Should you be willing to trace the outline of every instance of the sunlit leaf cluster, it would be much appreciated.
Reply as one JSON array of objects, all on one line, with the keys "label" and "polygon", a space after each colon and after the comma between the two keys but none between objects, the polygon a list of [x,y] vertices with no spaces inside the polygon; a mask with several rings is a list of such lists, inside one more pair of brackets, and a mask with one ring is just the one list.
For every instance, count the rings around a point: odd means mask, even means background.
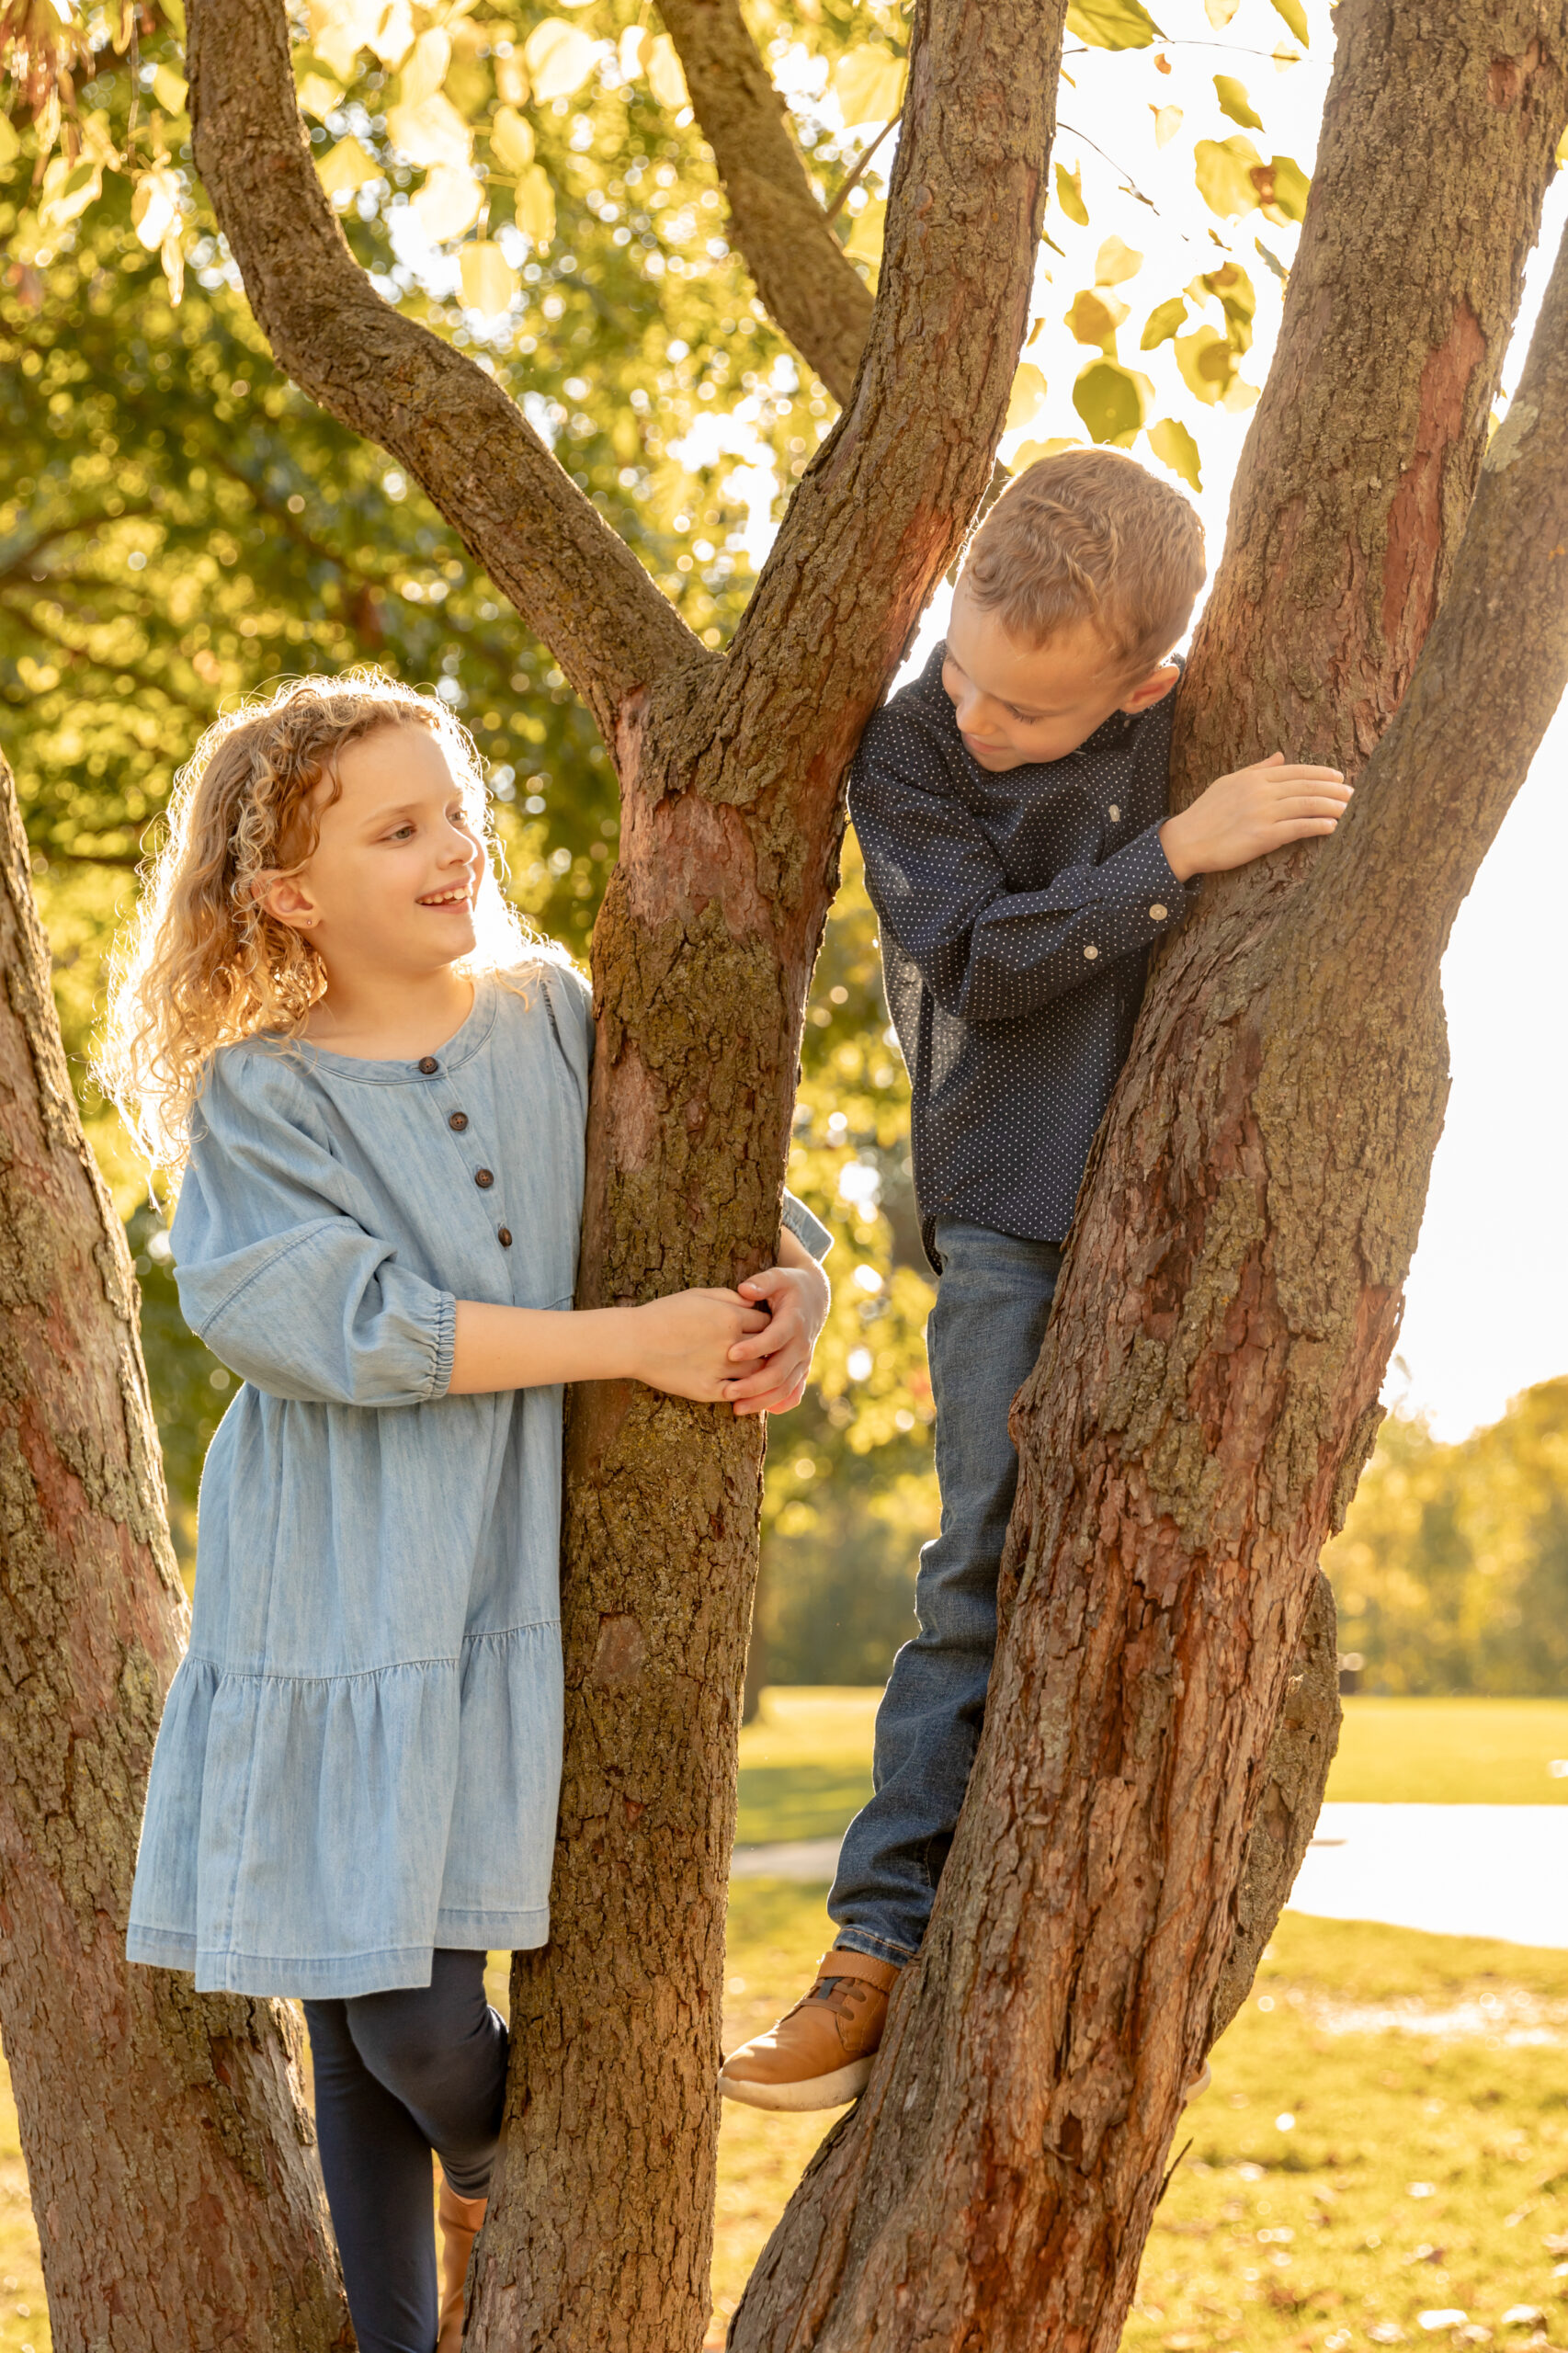
[{"label": "sunlit leaf cluster", "polygon": [[[0,46],[14,104],[0,119],[0,724],[22,788],[72,1056],[81,1075],[110,931],[178,767],[214,712],[284,675],[370,660],[442,694],[472,729],[489,766],[514,893],[539,921],[584,955],[619,835],[610,763],[560,673],[399,468],[315,410],[274,369],[193,171],[178,0],[78,14],[52,4],[49,51]],[[380,293],[491,370],[707,643],[726,641],[790,492],[834,423],[835,404],[756,301],[672,44],[644,0],[306,0],[290,13],[299,103],[323,186]],[[1138,0],[1074,0],[1037,299],[1002,447],[1012,465],[1072,438],[1133,446],[1190,483],[1251,404],[1308,188],[1304,171],[1267,131],[1278,79],[1307,40],[1298,0],[1186,0],[1153,17]],[[908,1086],[881,998],[874,923],[851,841],[809,1013],[790,1180],[835,1226],[835,1305],[806,1405],[772,1435],[765,1510],[771,1567],[760,1620],[797,1672],[835,1673],[826,1627],[869,1675],[905,1628],[915,1552],[937,1516],[924,1330],[934,1290],[919,1242],[908,1163]],[[753,0],[747,18],[787,106],[810,180],[854,264],[875,285],[907,66],[910,10],[898,0]],[[178,1502],[222,1400],[207,1356],[181,1332],[149,1223],[134,1236],[150,1290],[148,1339]],[[93,1131],[129,1209],[141,1180],[92,1098]],[[1077,117],[1110,94],[1116,136],[1086,138]]]}]

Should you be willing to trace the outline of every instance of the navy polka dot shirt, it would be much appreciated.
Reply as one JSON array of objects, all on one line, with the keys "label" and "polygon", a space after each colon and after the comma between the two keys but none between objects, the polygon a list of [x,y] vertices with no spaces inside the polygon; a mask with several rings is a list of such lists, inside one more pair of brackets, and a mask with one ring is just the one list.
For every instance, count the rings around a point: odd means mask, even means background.
[{"label": "navy polka dot shirt", "polygon": [[939,644],[924,671],[871,718],[854,762],[848,799],[878,917],[889,1007],[911,1078],[914,1179],[929,1256],[935,1219],[944,1214],[1023,1238],[1059,1242],[1067,1236],[1087,1154],[1131,1042],[1152,944],[1185,918],[1199,885],[1176,881],[1158,838],[1165,819],[1175,693],[1139,715],[1114,714],[1071,756],[991,774],[966,751],[941,676],[946,647]]}]

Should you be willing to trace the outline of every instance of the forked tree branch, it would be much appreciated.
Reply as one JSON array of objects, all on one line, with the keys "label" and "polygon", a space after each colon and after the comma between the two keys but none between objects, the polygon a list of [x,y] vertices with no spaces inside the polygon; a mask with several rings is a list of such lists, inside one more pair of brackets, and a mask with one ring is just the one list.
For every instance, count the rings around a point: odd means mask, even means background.
[{"label": "forked tree branch", "polygon": [[733,239],[745,261],[765,308],[842,406],[849,400],[872,312],[872,297],[838,242],[812,190],[788,125],[787,111],[741,13],[739,0],[659,0],[659,11],[682,63],[694,113],[710,149],[731,209]]},{"label": "forked tree branch", "polygon": [[297,108],[286,17],[279,0],[192,0],[187,53],[195,161],[240,267],[249,302],[281,366],[321,405],[405,462],[468,548],[553,653],[611,744],[628,700],[676,667],[710,660],[620,539],[600,517],[500,386],[474,362],[384,301],[351,253],[317,176]]},{"label": "forked tree branch", "polygon": [[890,190],[880,289],[853,397],[799,486],[731,648],[731,691],[745,697],[789,659],[823,680],[823,705],[854,724],[844,760],[903,654],[935,581],[957,551],[990,477],[1028,312],[1046,188],[1063,16],[1061,0],[934,0],[915,15],[903,124]]}]

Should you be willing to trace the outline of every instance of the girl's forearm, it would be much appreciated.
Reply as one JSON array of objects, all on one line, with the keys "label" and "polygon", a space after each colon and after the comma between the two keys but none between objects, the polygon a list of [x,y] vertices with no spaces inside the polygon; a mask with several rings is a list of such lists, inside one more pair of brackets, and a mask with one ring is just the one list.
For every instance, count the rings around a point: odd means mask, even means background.
[{"label": "girl's forearm", "polygon": [[457,1395],[598,1380],[637,1377],[633,1309],[534,1310],[460,1301],[456,1308],[452,1371],[448,1393]]}]

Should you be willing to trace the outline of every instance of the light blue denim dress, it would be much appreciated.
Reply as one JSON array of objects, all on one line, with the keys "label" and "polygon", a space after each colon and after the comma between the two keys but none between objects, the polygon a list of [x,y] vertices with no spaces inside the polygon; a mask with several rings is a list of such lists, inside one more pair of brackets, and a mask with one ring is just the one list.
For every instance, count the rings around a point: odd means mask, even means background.
[{"label": "light blue denim dress", "polygon": [[[562,1392],[557,1387],[449,1397],[457,1299],[562,1310],[571,1304],[579,1242],[592,1021],[587,989],[569,967],[544,965],[478,983],[471,1016],[446,1046],[416,1063],[363,1061],[263,1038],[219,1050],[209,1067],[172,1236],[182,1309],[194,1330],[244,1381],[209,1447],[201,1485],[193,1635],[166,1699],[146,1801],[127,1943],[131,1961],[194,1972],[198,1990],[330,1998],[429,1984],[432,1948],[527,1949],[545,1942],[561,1763],[562,1694],[558,1594]],[[790,1200],[785,1221],[821,1256],[827,1233]]]}]

